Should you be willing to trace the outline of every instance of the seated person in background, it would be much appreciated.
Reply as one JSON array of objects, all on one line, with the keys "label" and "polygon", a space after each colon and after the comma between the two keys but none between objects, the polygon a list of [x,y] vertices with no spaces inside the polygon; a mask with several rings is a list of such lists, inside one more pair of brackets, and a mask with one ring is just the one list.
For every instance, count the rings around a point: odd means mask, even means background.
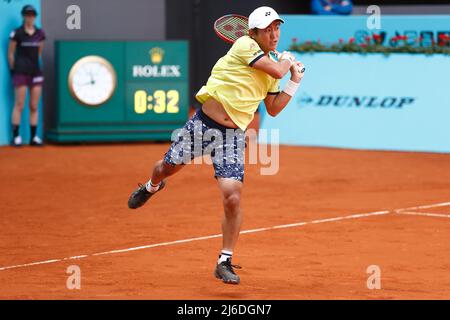
[{"label": "seated person in background", "polygon": [[324,15],[347,15],[351,14],[352,10],[352,4],[351,0],[311,0],[311,10],[313,14]]}]

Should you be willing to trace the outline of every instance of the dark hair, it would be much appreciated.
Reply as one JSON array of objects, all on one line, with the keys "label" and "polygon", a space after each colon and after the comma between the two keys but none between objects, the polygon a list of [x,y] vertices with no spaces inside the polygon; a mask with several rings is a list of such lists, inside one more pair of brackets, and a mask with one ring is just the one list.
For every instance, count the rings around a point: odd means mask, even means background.
[{"label": "dark hair", "polygon": [[254,32],[252,33],[258,34],[258,30],[260,29],[257,28],[253,28],[248,31],[250,31]]},{"label": "dark hair", "polygon": [[22,16],[28,15],[29,14],[33,14],[31,15],[37,16],[37,10],[31,5],[26,5],[22,8],[21,12]]}]

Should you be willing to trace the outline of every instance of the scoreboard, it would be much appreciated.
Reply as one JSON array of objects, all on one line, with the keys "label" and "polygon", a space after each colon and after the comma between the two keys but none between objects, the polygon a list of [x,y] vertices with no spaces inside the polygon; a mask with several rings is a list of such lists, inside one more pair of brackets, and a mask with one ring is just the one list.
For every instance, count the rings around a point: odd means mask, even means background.
[{"label": "scoreboard", "polygon": [[56,73],[57,89],[55,121],[51,129],[47,131],[47,139],[56,142],[69,142],[170,140],[172,131],[184,125],[188,117],[189,102],[188,95],[189,72],[188,67],[188,41],[57,41],[55,45],[56,55]]}]

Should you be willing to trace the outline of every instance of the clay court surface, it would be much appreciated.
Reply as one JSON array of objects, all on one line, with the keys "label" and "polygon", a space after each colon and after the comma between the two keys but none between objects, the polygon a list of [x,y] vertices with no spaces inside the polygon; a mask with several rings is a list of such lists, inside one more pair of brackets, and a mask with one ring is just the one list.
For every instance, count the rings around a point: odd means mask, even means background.
[{"label": "clay court surface", "polygon": [[[247,165],[243,199],[244,221],[242,231],[253,230],[240,236],[233,263],[242,265],[240,286],[225,285],[211,275],[220,247],[221,200],[211,167],[205,164],[188,166],[169,180],[166,188],[142,208],[134,211],[127,209],[127,198],[138,182],[145,182],[153,163],[162,157],[169,144],[144,144],[80,146],[47,146],[41,149],[0,147],[0,203],[1,221],[0,244],[0,298],[9,299],[450,299],[450,155],[419,153],[362,151],[281,146],[280,151],[280,172],[273,176],[261,176],[258,165]],[[81,270],[81,290],[68,290],[66,268],[77,264]],[[369,290],[366,285],[369,265],[378,265],[381,270],[381,290]]]}]

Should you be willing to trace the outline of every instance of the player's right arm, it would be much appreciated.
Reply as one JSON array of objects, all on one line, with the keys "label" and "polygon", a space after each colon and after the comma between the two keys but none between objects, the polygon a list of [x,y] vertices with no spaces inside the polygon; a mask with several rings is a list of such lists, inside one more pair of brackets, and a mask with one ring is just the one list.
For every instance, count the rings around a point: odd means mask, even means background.
[{"label": "player's right arm", "polygon": [[15,30],[10,33],[9,38],[8,55],[8,59],[9,69],[12,71],[14,67],[15,59],[15,53],[17,46],[18,40],[18,36],[16,30]]},{"label": "player's right arm", "polygon": [[13,70],[14,66],[14,60],[15,52],[17,44],[17,42],[16,41],[11,39],[9,42],[8,51],[8,61],[10,70]]},{"label": "player's right arm", "polygon": [[288,52],[283,52],[278,58],[278,62],[273,60],[265,53],[261,49],[256,41],[248,36],[244,36],[237,40],[230,51],[232,55],[251,67],[263,71],[276,79],[281,79],[289,70],[295,61],[295,57]]},{"label": "player's right arm", "polygon": [[254,68],[262,71],[270,75],[271,76],[276,79],[280,79],[284,77],[288,72],[292,65],[292,62],[288,60],[283,60],[276,62],[269,58],[269,57],[266,55],[256,61],[252,66]]},{"label": "player's right arm", "polygon": [[291,74],[290,81],[286,85],[282,92],[275,93],[273,89],[278,88],[278,81],[275,82],[273,87],[268,94],[264,101],[268,114],[274,117],[278,115],[288,104],[292,97],[294,96],[304,74],[297,71],[305,68],[301,62],[297,61],[290,69]]}]

